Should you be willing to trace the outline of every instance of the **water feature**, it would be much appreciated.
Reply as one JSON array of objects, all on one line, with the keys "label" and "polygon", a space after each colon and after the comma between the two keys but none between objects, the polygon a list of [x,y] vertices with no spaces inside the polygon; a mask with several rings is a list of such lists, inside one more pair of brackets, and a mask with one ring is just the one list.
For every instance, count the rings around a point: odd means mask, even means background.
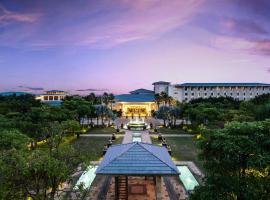
[{"label": "water feature", "polygon": [[142,130],[146,129],[147,125],[144,120],[143,118],[136,117],[132,119],[127,123],[127,128],[131,130]]},{"label": "water feature", "polygon": [[196,179],[191,172],[187,166],[177,166],[178,169],[180,173],[179,177],[182,182],[184,185],[184,186],[187,191],[191,191],[194,190],[195,187],[199,185],[199,184]]},{"label": "water feature", "polygon": [[90,188],[91,185],[96,176],[95,172],[98,167],[99,166],[89,166],[85,172],[81,175],[74,188],[74,189],[78,189],[79,185],[83,184],[83,188],[86,189]]}]

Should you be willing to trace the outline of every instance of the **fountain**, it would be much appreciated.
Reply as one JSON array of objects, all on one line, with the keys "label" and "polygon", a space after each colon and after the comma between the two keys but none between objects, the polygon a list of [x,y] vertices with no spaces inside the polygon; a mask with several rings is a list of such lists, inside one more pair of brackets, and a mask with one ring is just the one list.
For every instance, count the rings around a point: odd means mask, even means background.
[{"label": "fountain", "polygon": [[144,119],[137,117],[136,117],[132,119],[128,122],[127,127],[129,130],[139,130],[137,131],[141,130],[145,130],[147,126],[147,125],[144,120]]}]

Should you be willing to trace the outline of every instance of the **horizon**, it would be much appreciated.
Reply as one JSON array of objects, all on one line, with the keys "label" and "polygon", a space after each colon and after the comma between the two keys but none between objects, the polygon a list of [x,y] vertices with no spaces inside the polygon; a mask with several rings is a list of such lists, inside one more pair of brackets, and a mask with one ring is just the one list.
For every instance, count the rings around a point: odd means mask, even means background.
[{"label": "horizon", "polygon": [[159,80],[175,83],[198,82],[212,83],[210,82],[250,82],[269,83],[270,77],[270,27],[269,16],[270,2],[266,0],[243,0],[231,1],[197,0],[182,1],[172,0],[168,2],[157,0],[144,1],[118,0],[113,2],[108,0],[76,1],[55,2],[51,0],[45,1],[32,0],[21,2],[13,0],[1,0],[0,8],[0,91],[28,91],[34,93],[54,89],[61,89],[72,93],[87,94],[93,92],[99,94],[105,92],[117,94],[127,93],[138,88],[153,89],[152,83]]}]

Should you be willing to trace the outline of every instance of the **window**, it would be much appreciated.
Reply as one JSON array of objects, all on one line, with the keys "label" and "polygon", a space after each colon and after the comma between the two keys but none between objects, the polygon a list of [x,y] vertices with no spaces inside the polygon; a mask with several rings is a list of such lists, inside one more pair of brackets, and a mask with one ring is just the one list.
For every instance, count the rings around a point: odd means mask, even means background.
[{"label": "window", "polygon": [[58,96],[54,96],[54,100],[58,100]]},{"label": "window", "polygon": [[205,92],[206,91],[206,87],[204,87]]},{"label": "window", "polygon": [[49,96],[49,100],[53,100],[53,96]]},{"label": "window", "polygon": [[185,91],[187,91],[187,87],[185,87]]},{"label": "window", "polygon": [[233,96],[233,93],[230,93],[231,96]]},{"label": "window", "polygon": [[220,96],[220,93],[217,93],[217,96]]},{"label": "window", "polygon": [[224,95],[226,96],[227,95],[225,91]]},{"label": "window", "polygon": [[48,100],[48,96],[44,96],[44,100],[47,101]]},{"label": "window", "polygon": [[246,94],[244,91],[243,95],[245,96]]},{"label": "window", "polygon": [[194,96],[194,93],[191,93],[192,96]]},{"label": "window", "polygon": [[238,91],[237,96],[239,96],[239,92]]},{"label": "window", "polygon": [[207,93],[205,93],[205,96],[207,96]]},{"label": "window", "polygon": [[189,94],[186,92],[185,95],[186,96]]},{"label": "window", "polygon": [[211,96],[213,96],[213,93],[211,93]]}]

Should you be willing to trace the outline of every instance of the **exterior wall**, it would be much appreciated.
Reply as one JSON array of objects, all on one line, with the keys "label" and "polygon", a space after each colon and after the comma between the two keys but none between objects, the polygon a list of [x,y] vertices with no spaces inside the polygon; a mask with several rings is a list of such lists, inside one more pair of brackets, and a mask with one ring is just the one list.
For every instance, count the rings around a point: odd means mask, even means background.
[{"label": "exterior wall", "polygon": [[154,86],[154,90],[155,94],[158,94],[162,92],[168,93],[169,88],[169,84],[155,84]]},{"label": "exterior wall", "polygon": [[235,86],[231,87],[183,87],[175,88],[174,91],[177,91],[177,95],[171,96],[181,102],[184,101],[189,101],[193,99],[201,98],[218,97],[231,97],[235,99],[242,100],[248,100],[253,98],[259,95],[264,94],[270,93],[270,86],[255,86],[251,87],[247,86]]},{"label": "exterior wall", "polygon": [[181,102],[185,101],[189,101],[193,99],[203,98],[216,97],[231,97],[240,100],[248,100],[253,98],[259,95],[270,93],[270,86],[259,86],[261,85],[255,86],[210,86],[185,86],[168,84],[160,83],[154,83],[154,88],[155,94],[163,92],[166,92],[168,95]]}]

